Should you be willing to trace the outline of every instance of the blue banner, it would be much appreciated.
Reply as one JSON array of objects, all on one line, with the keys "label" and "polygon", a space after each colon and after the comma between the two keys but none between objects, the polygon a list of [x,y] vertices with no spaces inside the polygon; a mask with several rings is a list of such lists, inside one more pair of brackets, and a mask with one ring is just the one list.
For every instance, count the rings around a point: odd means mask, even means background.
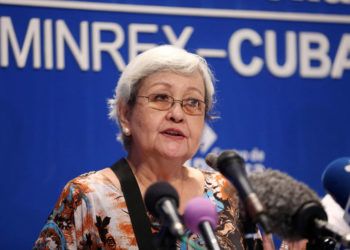
[{"label": "blue banner", "polygon": [[328,163],[336,158],[350,154],[350,97],[350,2],[346,0],[292,1],[186,1],[127,1],[49,1],[29,0],[23,1],[0,0],[0,165],[4,177],[0,185],[2,201],[2,228],[1,241],[4,248],[27,249],[31,247],[65,183],[79,174],[108,166],[126,153],[116,140],[117,126],[109,120],[106,100],[112,96],[117,79],[129,60],[143,51],[159,44],[172,44],[189,50],[206,58],[216,76],[217,101],[216,110],[220,118],[207,124],[200,149],[189,164],[198,167],[205,167],[204,158],[209,152],[218,152],[224,149],[237,149],[246,160],[248,169],[272,168],[279,169],[306,183],[322,196],[321,174]]}]

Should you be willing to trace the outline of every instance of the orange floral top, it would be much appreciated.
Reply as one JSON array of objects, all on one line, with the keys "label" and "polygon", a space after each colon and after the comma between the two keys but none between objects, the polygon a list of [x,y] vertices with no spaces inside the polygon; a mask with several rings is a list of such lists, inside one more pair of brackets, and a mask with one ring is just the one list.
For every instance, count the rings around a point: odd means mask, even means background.
[{"label": "orange floral top", "polygon": [[[124,197],[122,191],[118,188],[107,178],[98,172],[91,172],[80,176],[70,181],[64,188],[55,206],[34,245],[34,249],[138,249]],[[224,178],[221,174],[202,171],[205,177],[205,188],[203,196],[211,200],[216,206],[219,216],[218,226],[215,232],[222,249],[244,249],[244,242],[239,227],[239,221],[238,198],[235,191],[230,184]],[[200,246],[205,246],[204,240],[198,235],[187,230],[186,235],[188,239]],[[188,243],[182,242],[177,242],[177,249],[193,249]],[[151,217],[152,231],[156,234],[159,229],[159,224]]]}]

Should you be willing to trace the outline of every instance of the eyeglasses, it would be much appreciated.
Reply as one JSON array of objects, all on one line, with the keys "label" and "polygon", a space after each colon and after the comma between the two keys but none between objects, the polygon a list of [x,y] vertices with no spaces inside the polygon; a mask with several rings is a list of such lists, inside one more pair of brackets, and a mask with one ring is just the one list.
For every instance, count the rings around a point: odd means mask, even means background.
[{"label": "eyeglasses", "polygon": [[189,98],[181,100],[177,100],[173,98],[173,97],[166,94],[151,94],[147,96],[138,96],[136,97],[144,98],[148,99],[149,106],[154,109],[162,111],[169,110],[176,102],[180,104],[184,112],[189,115],[203,115],[205,111],[205,102],[195,98]]}]

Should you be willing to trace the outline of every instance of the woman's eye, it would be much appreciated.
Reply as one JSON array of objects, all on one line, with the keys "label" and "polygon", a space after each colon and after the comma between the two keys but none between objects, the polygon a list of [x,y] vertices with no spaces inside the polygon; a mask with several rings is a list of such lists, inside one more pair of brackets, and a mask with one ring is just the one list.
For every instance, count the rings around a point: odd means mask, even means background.
[{"label": "woman's eye", "polygon": [[170,97],[168,95],[164,94],[154,94],[151,99],[153,100],[151,101],[160,101],[162,102],[169,101]]},{"label": "woman's eye", "polygon": [[190,98],[186,100],[186,104],[192,107],[199,107],[200,105],[200,101],[198,99],[192,98]]}]

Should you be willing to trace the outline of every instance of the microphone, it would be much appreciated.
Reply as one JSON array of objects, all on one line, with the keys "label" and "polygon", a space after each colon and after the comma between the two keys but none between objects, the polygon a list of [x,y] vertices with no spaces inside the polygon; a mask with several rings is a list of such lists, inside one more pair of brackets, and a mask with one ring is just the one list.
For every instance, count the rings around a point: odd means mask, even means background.
[{"label": "microphone", "polygon": [[213,231],[217,225],[218,216],[215,207],[209,200],[202,197],[196,197],[189,201],[186,206],[184,214],[184,221],[186,226],[192,231],[196,233],[200,233],[203,237],[205,241],[206,245],[209,250],[220,250],[220,248],[216,237]]},{"label": "microphone", "polygon": [[343,216],[345,221],[347,222],[350,227],[350,197],[349,195],[349,199],[346,206],[344,216]]},{"label": "microphone", "polygon": [[285,174],[275,170],[268,169],[260,173],[252,173],[249,178],[258,195],[265,207],[271,223],[272,232],[277,234],[283,239],[294,241],[306,238],[313,244],[317,244],[320,240],[325,244],[333,239],[347,247],[350,247],[350,235],[342,235],[332,228],[327,222],[327,215],[316,193],[302,183]]},{"label": "microphone", "polygon": [[328,194],[330,194],[335,201],[344,209],[345,209],[350,197],[350,157],[344,157],[335,160],[328,165],[323,173],[322,178],[322,182],[324,187]]},{"label": "microphone", "polygon": [[217,154],[213,153],[209,153],[205,158],[205,160],[206,164],[212,168],[217,171],[219,171],[216,165],[217,163],[217,158],[218,158]]},{"label": "microphone", "polygon": [[231,150],[227,150],[222,152],[218,157],[212,153],[208,154],[205,160],[208,165],[217,170],[230,181],[237,190],[239,195],[245,206],[249,215],[255,223],[259,223],[262,227],[266,234],[272,232],[269,225],[269,221],[263,206],[251,185],[246,173],[244,160],[235,151]]},{"label": "microphone", "polygon": [[153,184],[146,190],[145,197],[145,203],[146,207],[151,214],[157,218],[159,218],[163,224],[167,227],[172,235],[176,237],[180,238],[184,235],[185,231],[183,224],[181,222],[177,209],[179,205],[179,197],[177,191],[167,182],[158,182]]},{"label": "microphone", "polygon": [[[350,232],[350,157],[343,157],[337,159],[333,161],[327,166],[322,175],[322,181],[324,188],[331,197],[328,197],[328,201],[332,200],[332,197],[335,202],[332,206],[328,202],[326,205],[327,212],[334,212],[329,214],[331,219],[336,222],[338,228],[346,232]],[[336,208],[337,204],[338,203],[340,205]],[[337,209],[338,213],[334,213]],[[327,200],[325,196],[325,201]]]}]

